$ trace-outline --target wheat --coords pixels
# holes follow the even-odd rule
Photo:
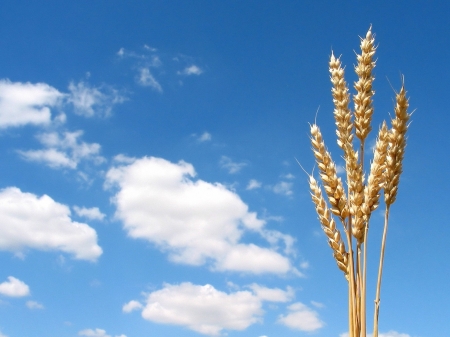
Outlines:
[[[357,74],[359,79],[354,85],[357,93],[354,95],[355,111],[355,123],[356,135],[360,140],[363,145],[365,139],[371,130],[371,120],[373,112],[372,101],[372,97],[374,93],[372,89],[372,85],[374,78],[372,74],[372,71],[375,66],[375,61],[373,61],[373,56],[376,50],[374,43],[374,39],[370,28],[366,34],[365,38],[361,39],[361,54],[356,56],[358,62],[355,67],[355,71]]]
[[[405,137],[408,125],[408,121],[410,116],[407,111],[409,104],[403,84],[400,91],[396,96],[395,117],[392,121],[392,128],[389,134],[389,146],[386,163],[384,196],[385,196],[385,204],[390,205],[395,202],[399,183],[400,175],[402,172],[402,162],[404,155],[406,144],[406,137]]]
[[[389,134],[386,123],[384,121],[379,132],[374,152],[374,158],[372,162],[368,179],[364,192],[365,197],[363,206],[362,207],[362,211],[367,221],[373,211],[378,207],[379,203],[380,191],[384,184],[384,174],[387,151],[389,143]]]
[[[313,124],[311,127],[311,141],[315,157],[320,171],[320,175],[323,182],[325,190],[331,205],[331,209],[332,213],[340,217],[342,222],[349,215],[345,193],[341,179],[337,177],[336,166],[325,146],[320,130],[317,125]]]
[[[347,253],[339,231],[329,209],[328,208],[321,192],[321,190],[317,182],[312,175],[309,180],[312,199],[315,205],[319,220],[328,239],[329,244],[333,251],[333,255],[339,268],[343,271],[347,278],[348,275],[348,255]]]
[[[406,133],[410,116],[407,110],[409,106],[403,81],[400,92],[396,95],[395,116],[391,121],[392,125],[390,131],[384,121],[378,135],[366,185],[364,179],[364,145],[371,128],[373,109],[372,98],[374,94],[372,87],[374,79],[372,71],[376,64],[373,58],[376,50],[370,27],[368,32],[361,40],[361,54],[357,56],[357,64],[355,68],[358,80],[354,85],[356,93],[353,97],[355,108],[353,114],[349,107],[350,96],[340,59],[331,54],[329,65],[338,146],[343,150],[347,177],[348,197],[346,194],[341,179],[337,177],[336,166],[327,150],[319,127],[313,123],[311,127],[311,140],[313,152],[320,171],[320,175],[329,201],[329,208],[322,194],[321,188],[313,176],[309,176],[309,183],[312,197],[319,219],[339,268],[343,271],[348,282],[349,296],[349,337],[366,337],[366,299],[367,241],[370,217],[379,205],[380,191],[384,188],[385,212],[385,221],[382,239],[375,300],[373,337],[378,337],[378,322],[382,273],[390,207],[396,200],[406,144]],[[343,224],[347,241],[347,251],[333,216],[339,217]],[[359,139],[360,151],[355,151],[353,144],[354,135]],[[351,241],[356,237],[356,245]],[[355,254],[352,248],[356,248]]]

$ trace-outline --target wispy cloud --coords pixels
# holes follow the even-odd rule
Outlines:
[[[158,92],[162,93],[163,91],[162,87],[155,78],[150,71],[149,67],[144,67],[139,69],[138,83],[143,86],[147,86]]]
[[[179,71],[178,74],[180,75],[184,75],[188,76],[193,75],[197,75],[197,76],[203,73],[203,70],[197,66],[195,65],[190,65],[190,66],[185,67],[183,71]]]
[[[205,132],[198,137],[198,141],[200,142],[204,142],[211,141],[212,137],[212,135],[210,133],[205,131]]]
[[[246,188],[247,190],[251,190],[261,188],[262,184],[262,183],[254,179],[251,179],[248,184]]]
[[[73,208],[75,212],[78,216],[87,218],[91,220],[102,220],[104,219],[106,215],[100,211],[98,207],[94,207],[90,208],[83,207],[73,206]]]
[[[292,195],[293,193],[292,189],[293,183],[289,182],[281,181],[272,187],[272,189],[274,193],[288,196]]]
[[[228,173],[233,174],[237,173],[248,164],[242,162],[241,163],[233,162],[230,158],[226,156],[222,156],[219,162],[219,165],[223,168],[229,171],[228,172]]]
[[[101,147],[98,143],[87,143],[79,140],[83,134],[82,129],[74,132],[65,132],[61,133],[55,132],[50,132],[38,134],[37,138],[45,148],[38,150],[31,150],[25,151],[19,150],[18,152],[25,160],[40,162],[47,164],[50,168],[66,168],[75,169],[80,161],[85,160],[89,160],[97,164],[102,164],[106,159],[99,155]]]
[[[28,301],[27,300],[26,305],[29,309],[36,310],[40,310],[44,309],[44,306],[42,304],[35,301]]]
[[[74,108],[74,112],[85,117],[102,116],[110,116],[113,106],[124,102],[127,98],[111,87],[104,85],[100,87],[94,87],[85,82],[81,81],[76,84],[72,81],[69,85],[69,94],[67,98],[68,103],[72,104]]]
[[[112,336],[107,334],[105,330],[97,328],[95,329],[86,329],[78,332],[78,335],[82,336],[91,337],[112,337]],[[122,334],[121,335],[117,335],[114,337],[127,337],[126,335]]]

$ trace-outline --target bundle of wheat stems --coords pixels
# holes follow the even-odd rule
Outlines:
[[[395,99],[395,115],[392,119],[390,130],[384,121],[379,130],[368,177],[364,177],[364,158],[365,142],[370,131],[373,112],[372,98],[374,94],[372,87],[374,79],[372,71],[375,66],[374,56],[376,49],[372,32],[371,27],[361,41],[361,54],[357,54],[357,63],[354,69],[359,79],[353,84],[357,94],[353,95],[354,109],[349,108],[350,96],[348,87],[344,78],[344,69],[341,65],[340,59],[331,54],[329,65],[338,145],[343,151],[345,161],[347,194],[344,184],[337,174],[336,166],[325,146],[320,129],[315,123],[310,127],[312,147],[327,200],[323,196],[321,187],[311,174],[309,182],[313,201],[320,221],[338,266],[348,282],[348,293],[349,337],[366,337],[366,280],[367,244],[370,216],[379,206],[381,190],[384,190],[385,220],[382,240],[375,301],[373,337],[378,337],[378,323],[382,272],[390,206],[395,202],[397,193],[406,143],[406,133],[410,115],[407,110],[409,106],[403,79],[401,88]],[[343,224],[344,235],[337,228],[335,218]],[[354,148],[354,135],[359,141],[359,150]]]

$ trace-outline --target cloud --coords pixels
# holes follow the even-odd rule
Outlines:
[[[258,218],[256,213],[249,212],[248,207],[237,194],[218,183],[213,184],[200,180],[193,180],[196,171],[192,165],[182,161],[175,164],[161,158],[145,157],[129,165],[114,167],[107,172],[105,186],[117,186],[119,189],[113,200],[117,208],[115,216],[123,222],[124,228],[130,237],[146,239],[162,250],[168,252],[170,259],[175,262],[196,265],[201,265],[211,261],[213,269],[256,273],[274,273],[283,274],[291,270],[291,265],[288,259],[275,250],[254,245],[241,243],[240,239],[246,231],[259,232],[266,223]]]
[[[248,184],[246,188],[246,190],[251,190],[259,188],[262,186],[261,182],[258,181],[254,179],[251,179]]]
[[[213,136],[209,133],[205,131],[203,134],[198,137],[198,141],[201,142],[211,141],[212,137]]]
[[[287,302],[291,301],[294,296],[294,292],[291,287],[287,287],[287,291],[277,288],[270,288],[264,287],[254,283],[248,287],[255,293],[258,298],[264,301],[277,302]]]
[[[277,183],[272,189],[274,193],[289,196],[293,194],[292,188],[293,184],[291,183],[282,181],[282,182]]]
[[[307,306],[300,302],[298,302],[293,304],[288,307],[290,313],[284,316],[280,316],[278,322],[287,326],[293,329],[310,332],[317,330],[323,327],[324,323],[318,318],[318,313]]]
[[[148,86],[152,88],[154,90],[161,93],[163,92],[161,85],[160,85],[151,73],[149,68],[148,67],[144,67],[139,69],[139,72],[138,83],[143,86]]]
[[[230,174],[233,174],[238,172],[244,167],[248,164],[244,163],[239,163],[233,162],[230,158],[226,156],[222,156],[219,163],[222,168],[227,169]]]
[[[158,323],[179,325],[206,335],[216,336],[220,335],[223,330],[236,330],[240,331],[261,320],[262,311],[260,299],[249,291],[240,291],[229,294],[215,289],[214,287],[208,284],[201,286],[187,282],[177,285],[165,284],[163,289],[152,292],[148,295],[145,307],[142,312],[142,318]]]
[[[91,337],[112,337],[112,336],[107,334],[105,330],[96,328],[98,329],[92,330],[94,329],[86,329],[78,332],[78,335],[82,336]],[[122,334],[121,335],[117,335],[114,337],[127,337],[126,335]]]
[[[118,91],[110,87],[104,85],[101,87],[93,87],[86,83],[81,81],[76,84],[72,81],[69,85],[69,94],[66,100],[73,105],[76,114],[86,117],[91,117],[98,115],[109,116],[111,112],[112,108],[115,104],[123,103],[126,99],[125,97],[121,95]]]
[[[188,76],[193,75],[197,75],[197,76],[203,73],[203,70],[197,66],[195,65],[189,65],[191,66],[187,66],[183,71],[177,73],[180,75],[184,75]]]
[[[83,134],[82,129],[74,132],[64,132],[60,134],[56,132],[41,133],[37,137],[41,144],[46,148],[39,150],[31,150],[25,151],[19,150],[18,152],[25,160],[45,163],[50,167],[55,169],[66,168],[75,169],[81,160],[88,160],[92,161],[96,164],[102,164],[106,159],[99,155],[101,147],[98,143],[87,143],[79,140]]]
[[[29,309],[44,309],[44,306],[41,304],[35,301],[28,301],[27,300],[26,305]]]
[[[81,217],[85,217],[91,220],[103,220],[106,215],[100,211],[98,207],[87,208],[83,207],[73,206],[73,208],[76,214]]]
[[[4,334],[0,331],[0,337],[8,337],[8,336]]]
[[[27,249],[47,250],[57,250],[71,254],[77,259],[95,261],[102,254],[102,250],[97,243],[97,235],[94,229],[83,223],[75,222],[70,219],[70,208],[55,201],[47,195],[39,197],[30,193],[26,193],[15,187],[10,187],[0,190],[0,233],[0,249],[20,253]]]
[[[45,83],[38,83],[34,84],[30,83],[12,82],[6,79],[0,80],[0,128],[15,127],[31,124],[36,125],[48,125],[51,121],[51,109],[57,106],[65,95],[61,92]]]
[[[4,282],[0,284],[0,294],[11,297],[22,297],[30,295],[30,293],[29,286],[27,285],[22,281],[14,277],[10,276],[9,275],[8,280],[9,281],[4,281]]]
[[[123,312],[128,313],[133,312],[131,311],[137,310],[143,308],[143,306],[140,302],[133,300],[123,305],[122,310]]]

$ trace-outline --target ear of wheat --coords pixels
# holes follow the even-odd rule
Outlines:
[[[311,174],[309,180],[311,194],[322,228],[327,237],[338,267],[343,273],[348,282],[349,298],[348,308],[349,318],[349,337],[367,337],[366,315],[366,292],[367,246],[369,223],[372,213],[379,207],[381,191],[384,190],[385,220],[382,240],[375,301],[373,337],[378,337],[378,329],[381,283],[390,206],[396,201],[406,144],[406,134],[410,115],[407,110],[409,106],[403,79],[401,89],[396,95],[395,116],[391,121],[391,129],[384,121],[379,130],[367,180],[364,176],[364,160],[365,142],[372,128],[371,123],[374,110],[372,100],[374,93],[372,86],[374,79],[372,72],[375,66],[374,55],[376,51],[371,26],[360,44],[361,54],[357,54],[357,64],[354,69],[359,79],[353,84],[357,94],[353,94],[354,112],[349,108],[350,96],[340,59],[331,54],[329,65],[338,146],[342,149],[345,162],[347,193],[341,178],[337,176],[336,165],[326,147],[319,127],[314,123],[310,128],[312,148],[327,199],[323,197],[321,186]],[[344,231],[344,237],[337,227],[334,217],[338,218]],[[355,150],[353,142],[355,137],[359,140],[359,151]]]

